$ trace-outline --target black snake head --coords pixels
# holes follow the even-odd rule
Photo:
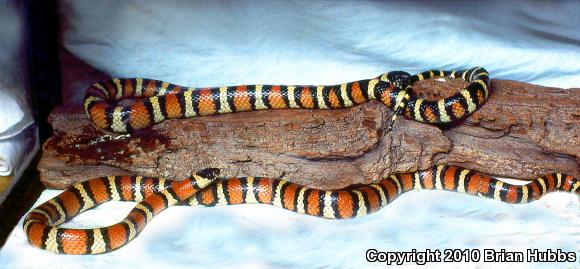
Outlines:
[[[220,170],[217,168],[206,168],[196,172],[195,174],[201,177],[209,179],[214,179],[218,177],[220,173]]]
[[[410,80],[411,74],[408,73],[403,71],[391,71],[386,74],[387,76],[387,80],[391,83],[392,83],[397,87],[404,89],[409,85],[410,85]]]

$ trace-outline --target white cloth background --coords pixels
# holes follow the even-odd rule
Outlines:
[[[0,140],[0,175],[4,174],[9,175],[13,174],[14,176],[9,184],[0,195],[0,203],[2,203],[9,194],[12,188],[17,182],[21,174],[39,148],[38,141],[38,130],[35,124],[29,126],[16,135],[13,136],[7,139]]]
[[[25,100],[26,96],[23,85],[23,70],[21,53],[23,37],[23,27],[22,16],[19,10],[15,5],[13,1],[0,0],[0,33],[1,36],[0,41],[0,64],[1,68],[0,75],[0,139],[12,136],[12,134],[17,133],[32,122],[29,110]],[[11,127],[11,133],[7,133]]]
[[[511,1],[431,2],[231,1],[63,1],[63,45],[72,54],[111,76],[154,78],[189,86],[214,86],[264,83],[297,84],[328,84],[368,78],[393,69],[417,72],[429,69],[454,69],[482,66],[487,68],[493,78],[510,79],[550,86],[567,88],[580,86],[580,42],[578,2],[529,2]],[[174,268],[234,267],[241,268],[310,268],[319,267],[342,268],[384,268],[385,264],[371,264],[364,261],[364,253],[368,247],[386,251],[402,251],[453,248],[491,248],[521,251],[532,248],[576,251],[580,261],[580,204],[577,196],[569,194],[552,194],[535,203],[524,205],[510,205],[460,194],[431,191],[418,191],[404,195],[377,213],[357,220],[331,221],[303,216],[265,205],[249,205],[207,209],[180,207],[171,208],[154,219],[138,238],[127,246],[113,253],[91,257],[69,257],[55,255],[29,247],[21,228],[17,227],[0,253],[0,267],[61,268],[169,267]],[[131,205],[113,202],[69,225],[89,227],[110,224],[124,217]],[[515,268],[547,268],[580,267],[578,262],[570,264],[499,264]],[[40,201],[56,195],[58,191],[45,191]],[[498,264],[480,263],[470,267],[489,268]],[[457,264],[438,264],[442,268],[461,267]],[[78,88],[80,96],[85,88]]]
[[[24,85],[25,77],[25,60],[22,56],[24,36],[23,13],[13,1],[0,0],[0,49],[0,176],[13,176],[17,178],[19,173],[26,165],[36,150],[32,151],[36,145],[36,135],[35,131],[29,139],[19,134],[33,123],[30,109],[27,100],[27,91]],[[10,191],[11,187],[5,189],[5,193],[0,193],[1,197]],[[0,203],[4,199],[0,198]]]
[[[578,251],[580,239],[580,203],[574,195],[563,193],[552,193],[534,203],[522,205],[513,205],[457,193],[423,190],[404,194],[378,212],[358,219],[334,221],[301,215],[267,205],[243,205],[211,208],[173,207],[166,210],[152,220],[139,236],[126,246],[108,254],[89,256],[73,256],[59,255],[31,247],[27,241],[20,222],[0,252],[0,268],[177,268],[387,268],[386,264],[365,262],[365,251],[371,247],[382,251],[406,251],[432,249],[505,249],[509,251],[525,251],[529,249]],[[82,214],[66,226],[90,228],[110,225],[122,220],[134,205],[130,203],[112,202]],[[431,263],[420,268],[580,268],[579,260],[574,263],[471,263],[467,264]],[[50,190],[43,193],[37,204],[57,195],[60,191]],[[406,268],[414,268],[413,263],[407,263]]]
[[[66,21],[64,44],[68,50],[91,65],[113,76],[155,78],[190,86],[219,86],[236,84],[275,83],[311,84],[335,83],[371,77],[387,71],[400,70],[418,72],[433,68],[448,69],[485,66],[493,78],[509,79],[556,87],[577,87],[580,80],[580,32],[576,27],[580,22],[578,2],[473,1],[421,2],[372,2],[346,1],[339,4],[329,1],[112,1],[106,2],[86,1],[65,1]]]

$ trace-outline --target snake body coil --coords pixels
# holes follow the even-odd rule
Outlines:
[[[92,179],[76,185],[72,186],[56,197],[44,203],[31,211],[27,216],[24,222],[24,229],[30,243],[34,246],[54,252],[69,254],[97,254],[111,251],[124,245],[134,238],[153,217],[170,206],[184,202],[201,189],[207,186],[215,179],[220,170],[208,168],[201,171],[184,180],[167,183],[163,180],[153,178],[131,177],[105,177]],[[139,202],[126,218],[116,224],[106,227],[91,229],[70,229],[57,227],[85,211],[110,200],[135,201]]]
[[[557,173],[538,178],[523,186],[509,184],[476,171],[452,166],[437,166],[430,169],[413,173],[396,174],[383,179],[377,183],[339,190],[328,191],[311,188],[282,180],[256,177],[222,179],[210,184],[217,173],[216,169],[206,169],[189,179],[178,182],[170,182],[163,179],[134,176],[104,177],[89,180],[69,188],[59,195],[32,210],[24,220],[24,229],[30,243],[34,246],[58,253],[73,254],[96,254],[110,251],[122,246],[135,237],[154,216],[171,205],[209,206],[252,203],[271,204],[275,206],[303,214],[333,219],[340,219],[358,217],[373,213],[391,202],[402,193],[416,189],[432,189],[453,191],[490,198],[509,203],[526,203],[539,199],[543,194],[554,191],[562,191],[580,194],[580,181],[570,176]],[[109,200],[138,201],[137,205],[122,222],[111,226],[92,229],[72,229],[56,227],[84,211]]]
[[[543,194],[553,191],[562,191],[580,194],[580,180],[558,173],[538,178],[525,185],[512,185],[476,171],[452,166],[436,166],[428,170],[392,175],[376,183],[337,190],[323,190],[311,188],[282,180],[257,177],[235,178],[216,180],[218,169],[205,169],[184,180],[172,182],[163,179],[137,176],[115,176],[95,178],[73,186],[31,211],[24,220],[24,229],[30,243],[34,246],[54,252],[68,254],[95,254],[107,252],[123,246],[135,237],[156,214],[173,205],[209,206],[257,203],[269,204],[299,213],[331,219],[341,219],[358,217],[373,213],[391,202],[402,193],[416,189],[432,189],[453,191],[490,198],[509,203],[526,203],[539,199]],[[97,127],[114,132],[127,132],[148,127],[165,120],[254,110],[292,108],[321,109],[346,108],[376,99],[395,111],[391,122],[400,114],[418,121],[437,124],[454,122],[470,115],[486,101],[489,95],[489,78],[486,70],[479,67],[461,71],[429,71],[414,75],[399,71],[386,73],[376,78],[329,86],[254,85],[193,89],[149,79],[114,79],[92,85],[87,91],[84,103],[86,114]],[[124,220],[111,226],[91,229],[73,229],[57,227],[79,214],[109,200],[134,201],[139,202]],[[435,101],[418,98],[413,94],[412,85],[419,80],[446,76],[463,79],[471,83],[452,96]],[[120,102],[125,99],[133,100],[129,105]]]
[[[179,86],[161,81],[141,78],[115,79],[94,84],[88,88],[84,102],[84,108],[89,118],[97,127],[110,131],[124,133],[139,129],[145,128],[168,119],[186,118],[236,112],[269,109],[298,108],[311,109],[330,109],[351,107],[377,98],[396,112],[418,121],[432,123],[449,123],[465,118],[481,106],[489,96],[489,79],[487,71],[482,67],[459,71],[445,71],[431,70],[412,76],[406,72],[398,71],[386,73],[376,78],[329,86],[256,85],[247,85],[198,89]],[[435,101],[430,101],[418,98],[412,93],[412,84],[419,80],[445,76],[464,79],[470,83],[466,88],[459,91],[453,96]],[[119,104],[124,99],[133,100],[132,104]]]

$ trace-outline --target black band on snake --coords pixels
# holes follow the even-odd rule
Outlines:
[[[255,203],[269,204],[302,214],[334,219],[361,217],[374,212],[387,205],[402,193],[416,189],[432,189],[454,191],[511,203],[527,203],[538,199],[547,192],[558,191],[570,192],[580,195],[580,180],[557,172],[538,178],[525,185],[512,185],[479,172],[459,167],[439,165],[423,171],[392,175],[376,183],[337,190],[320,190],[277,179],[253,177],[217,179],[218,169],[205,169],[182,181],[169,182],[163,179],[137,176],[114,176],[95,178],[73,186],[31,211],[24,220],[24,229],[30,243],[34,246],[58,253],[73,254],[96,254],[111,251],[125,245],[136,236],[155,215],[173,205],[210,206]],[[479,67],[461,71],[428,71],[415,75],[400,71],[389,72],[375,78],[328,86],[254,85],[208,88],[188,88],[156,80],[136,78],[132,79],[113,79],[92,85],[87,92],[84,103],[86,113],[97,127],[114,132],[127,132],[148,127],[165,120],[254,110],[294,108],[315,109],[330,109],[351,107],[372,100],[379,100],[395,111],[391,124],[399,114],[418,121],[436,124],[453,122],[463,119],[478,109],[489,97],[489,78],[486,70]],[[137,201],[137,205],[124,220],[111,226],[88,229],[73,229],[57,227],[84,211],[110,200]],[[461,78],[471,83],[452,96],[435,101],[430,101],[416,97],[412,90],[413,83],[433,77],[446,77]],[[132,104],[121,104],[122,99],[133,99]]]
[[[433,189],[459,192],[481,197],[485,197],[509,203],[527,203],[538,199],[544,194],[554,191],[563,191],[580,195],[580,181],[570,176],[557,173],[538,178],[525,185],[512,185],[479,172],[454,166],[436,166],[430,169],[413,173],[405,173],[392,175],[372,184],[338,190],[320,190],[278,179],[255,177],[216,179],[218,169],[205,169],[182,181],[170,182],[162,179],[136,176],[101,177],[89,180],[69,188],[62,193],[34,209],[29,213],[24,222],[24,229],[30,243],[34,246],[58,253],[75,254],[94,254],[106,252],[122,247],[135,237],[156,214],[173,205],[210,206],[255,203],[269,204],[302,214],[333,219],[341,219],[359,217],[375,212],[390,203],[403,193],[417,189]],[[111,226],[88,229],[74,229],[57,227],[84,211],[110,200],[133,201],[139,202],[124,220]]]
[[[489,76],[485,68],[479,67],[461,71],[445,71],[433,70],[414,75],[400,71],[389,72],[372,79],[361,80],[337,85],[319,86],[269,85],[247,85],[204,88],[193,88],[180,86],[157,80],[138,78],[114,79],[94,84],[88,88],[84,102],[85,111],[92,122],[99,128],[114,132],[125,133],[144,128],[168,119],[175,119],[255,110],[297,108],[308,109],[333,109],[350,107],[377,99],[396,112],[388,127],[390,128],[398,113],[417,121],[435,124],[455,122],[468,116],[480,107],[489,97]],[[452,96],[435,101],[430,101],[416,97],[412,90],[412,83],[433,77],[444,77],[461,78],[471,83],[465,88],[460,90]],[[120,101],[127,99],[133,100],[132,104],[121,104]]]

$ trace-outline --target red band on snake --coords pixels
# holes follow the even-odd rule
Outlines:
[[[405,72],[399,71],[389,72],[372,79],[361,80],[337,85],[321,86],[263,85],[247,85],[206,88],[193,88],[180,86],[157,80],[138,78],[117,78],[94,84],[87,89],[84,104],[85,112],[96,127],[110,131],[124,133],[148,127],[166,120],[247,111],[270,109],[301,108],[306,109],[333,109],[350,107],[377,99],[395,111],[393,121],[398,113],[418,121],[436,124],[453,122],[463,119],[479,108],[489,97],[489,75],[484,68],[478,67],[461,71],[447,71],[431,70],[412,76]],[[435,101],[430,101],[415,97],[411,86],[417,81],[434,77],[443,77],[462,78],[470,83],[466,88],[462,89],[452,96]],[[121,104],[120,100],[132,100],[132,104]]]
[[[169,183],[163,179],[134,176],[102,177],[89,180],[69,188],[62,193],[34,209],[25,218],[24,229],[30,243],[34,246],[58,253],[71,254],[96,254],[111,251],[126,244],[137,235],[154,216],[171,205],[209,206],[254,203],[269,204],[299,213],[332,219],[341,219],[359,217],[375,212],[388,204],[401,194],[416,189],[431,189],[453,191],[510,203],[527,203],[538,199],[547,192],[558,191],[570,192],[580,195],[580,181],[570,176],[557,173],[538,178],[525,185],[512,185],[476,171],[452,166],[436,166],[430,169],[413,173],[407,173],[392,175],[372,184],[338,190],[320,190],[288,182],[284,180],[256,177],[221,179],[212,182],[218,172],[217,169],[206,169],[183,181]],[[124,220],[112,226],[92,229],[77,229],[59,228],[58,226],[84,211],[110,200],[133,201],[139,202]]]

